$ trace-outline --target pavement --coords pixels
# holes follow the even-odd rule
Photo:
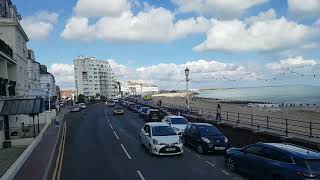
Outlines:
[[[8,148],[0,149],[0,178],[10,167],[15,161],[23,152],[26,148],[27,147],[22,146],[20,147],[12,147]]]
[[[33,180],[42,180],[44,177],[46,173],[54,148],[56,141],[58,135],[59,127],[56,127],[54,123],[51,123],[46,132],[45,132],[41,141],[31,154],[18,173],[15,177],[15,180],[24,180],[28,179]],[[56,118],[58,122],[59,121],[62,122],[64,115],[68,112],[69,112],[68,108],[63,108],[58,114]]]
[[[230,172],[224,167],[224,158],[222,154],[201,155],[197,154],[192,148],[185,147],[184,155],[176,156],[167,156],[163,157],[157,156],[150,156],[147,149],[140,145],[139,136],[140,130],[145,123],[137,116],[139,115],[125,109],[125,115],[112,116],[112,109],[102,104],[94,104],[88,106],[85,112],[70,113],[65,121],[66,123],[66,134],[65,143],[62,150],[63,154],[62,162],[61,174],[58,174],[61,180],[83,180],[87,179],[102,180],[108,179],[117,180],[158,180],[162,179],[173,180],[217,179],[221,180],[228,179],[246,179],[246,177]]]

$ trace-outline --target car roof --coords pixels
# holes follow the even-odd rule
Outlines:
[[[167,123],[159,122],[148,122],[150,123],[146,123],[146,125],[149,125],[153,127],[156,126],[168,126],[168,124]]]
[[[289,153],[293,156],[300,158],[309,159],[320,159],[320,153],[316,151],[312,150],[302,147],[296,146],[296,145],[281,143],[262,143],[270,147],[276,148],[288,153]]]
[[[140,107],[143,108],[151,108],[149,107]]]
[[[160,111],[157,109],[150,109],[150,111]]]
[[[202,126],[214,126],[212,124],[206,123],[191,123],[191,125]]]
[[[169,115],[171,116],[167,116],[167,117],[172,118],[186,118],[182,116]]]

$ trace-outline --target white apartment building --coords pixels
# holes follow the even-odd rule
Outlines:
[[[150,84],[145,83],[141,83],[130,81],[122,81],[121,84],[121,90],[124,95],[147,95],[154,94],[159,92],[159,90],[158,86]]]
[[[42,96],[45,100],[48,96],[56,98],[57,96],[57,90],[55,82],[55,78],[51,73],[47,72],[47,67],[44,65],[40,65],[40,86],[42,94]],[[49,84],[49,88],[48,90],[48,86]]]
[[[108,61],[101,60],[97,60],[94,58],[80,57],[74,60],[74,72],[75,78],[76,92],[77,96],[81,94],[87,97],[96,97],[100,95],[109,98],[116,96],[116,91],[117,85],[115,84],[113,71]]]
[[[34,53],[32,50],[28,50],[28,70],[27,68],[28,76],[28,95],[31,96],[41,96],[43,93],[40,86],[40,63],[36,62],[35,59]]]
[[[27,73],[28,65],[28,53],[26,44],[29,40],[25,32],[20,24],[21,17],[18,13],[16,8],[10,0],[0,0],[0,39],[4,41],[12,50],[11,55],[8,55],[8,53],[2,53],[1,55],[6,57],[0,62],[1,68],[1,74],[0,76],[6,79],[8,85],[15,89],[15,95],[23,96],[28,94],[28,85],[27,87],[28,79],[28,71]]]

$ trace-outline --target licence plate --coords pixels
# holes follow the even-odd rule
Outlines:
[[[215,147],[215,150],[225,150],[225,147]]]
[[[165,148],[166,151],[175,151],[177,149],[173,148]]]

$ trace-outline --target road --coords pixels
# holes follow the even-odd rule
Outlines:
[[[126,110],[124,116],[112,116],[112,109],[102,104],[94,104],[87,107],[85,114],[82,112],[72,113],[66,121],[66,136],[65,145],[63,151],[63,157],[61,175],[61,180],[80,180],[84,179],[104,180],[108,179],[113,180],[161,180],[159,179],[175,180],[216,179],[222,180],[227,179],[245,179],[244,177],[230,172],[225,168],[223,155],[200,155],[190,148],[186,147],[183,156],[168,156],[164,157],[150,156],[147,150],[140,145],[139,136],[140,129],[143,127],[144,122],[140,119],[136,113]]]

